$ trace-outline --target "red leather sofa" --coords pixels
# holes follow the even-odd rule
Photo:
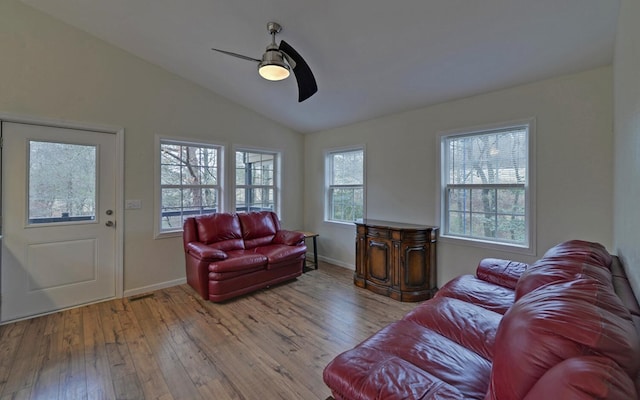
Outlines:
[[[215,302],[222,301],[285,281],[293,279],[301,275],[306,253],[303,234],[299,232],[282,230],[276,213],[267,211],[244,213],[217,213],[188,218],[184,222],[183,240],[186,262],[187,283],[197,291],[203,298]]]
[[[612,257],[600,244],[570,240],[551,249],[532,266],[506,260],[486,259],[479,264],[475,275],[461,276],[449,282],[431,299],[419,305],[400,320],[387,326],[354,348],[339,355],[326,366],[323,376],[335,399],[473,399],[496,400],[607,399],[637,399],[640,392],[640,309],[617,257]]]

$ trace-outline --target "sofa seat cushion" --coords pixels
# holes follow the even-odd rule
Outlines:
[[[256,253],[265,256],[268,260],[268,264],[267,268],[269,269],[283,262],[298,259],[306,253],[306,247],[300,246],[291,246],[285,245],[274,244],[270,245],[258,247],[254,249]]]
[[[467,302],[452,298],[438,297],[420,305],[408,313],[403,319],[413,322],[431,330],[440,335],[445,337],[466,348],[471,350],[489,360],[493,359],[493,348],[496,334],[502,315]]]
[[[472,275],[462,275],[448,282],[436,293],[435,297],[448,297],[458,299],[468,303],[472,303],[488,310],[503,314],[513,305],[515,296],[514,290],[479,279]]]
[[[491,363],[475,352],[413,321],[401,320],[387,326],[353,349],[339,355],[325,368],[324,375],[325,382],[330,386],[333,392],[349,399],[398,398],[421,399],[425,398],[468,399],[484,399],[490,377]]]
[[[224,273],[244,271],[254,271],[260,269],[265,269],[268,260],[266,256],[254,252],[241,250],[235,250],[227,253],[229,257],[227,259],[209,263],[209,273]]]
[[[370,348],[358,348],[350,352],[348,359],[339,355],[332,363],[331,369],[325,369],[324,380],[332,389],[332,393],[336,399],[360,400],[381,399],[437,399],[462,400],[467,398],[459,390],[434,376],[399,357]]]

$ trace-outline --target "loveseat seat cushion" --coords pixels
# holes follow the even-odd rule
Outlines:
[[[268,211],[261,211],[259,212],[251,212],[238,214],[241,225],[245,248],[250,249],[269,244],[273,241],[277,231],[280,230],[279,222],[275,213]]]
[[[265,269],[268,261],[267,257],[261,254],[241,250],[229,251],[229,256],[227,259],[209,263],[209,273],[223,273],[245,271],[254,271],[260,269]]]
[[[283,263],[288,262],[303,257],[306,252],[306,246],[293,246],[278,244],[272,244],[254,248],[255,252],[264,256],[268,259],[267,269],[271,269],[276,268]]]
[[[199,241],[212,247],[218,249],[225,251],[233,250],[244,249],[244,245],[240,222],[237,214],[220,213],[209,214],[196,216],[195,219]]]

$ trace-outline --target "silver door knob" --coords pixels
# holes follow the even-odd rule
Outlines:
[[[114,226],[114,222],[112,221],[108,221],[104,224],[108,227],[112,227]]]

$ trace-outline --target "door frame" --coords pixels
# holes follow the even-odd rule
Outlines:
[[[115,223],[115,285],[116,291],[115,298],[122,298],[124,291],[124,264],[123,256],[124,234],[124,139],[125,131],[123,127],[92,123],[83,122],[68,120],[64,120],[0,112],[0,122],[7,122],[46,126],[48,127],[74,129],[114,134],[116,142],[115,147],[116,178],[115,187],[115,208],[116,214]]]

